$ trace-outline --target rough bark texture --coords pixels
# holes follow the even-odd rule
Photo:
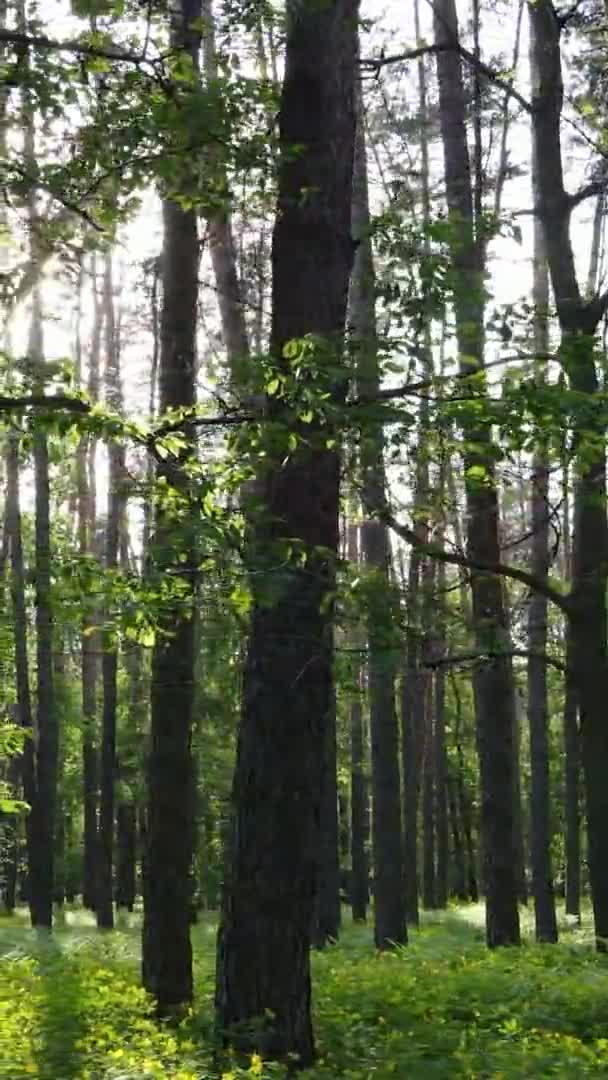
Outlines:
[[[194,785],[191,741],[194,692],[194,621],[188,602],[194,595],[194,560],[187,516],[176,519],[159,505],[151,551],[154,574],[162,575],[181,569],[186,593],[175,606],[168,604],[153,651],[151,683],[151,733],[147,775],[148,791],[142,964],[144,984],[156,997],[159,1013],[169,1013],[192,998],[192,954],[190,938],[191,873],[194,850]],[[191,407],[195,402],[195,354],[199,251],[196,214],[165,198],[163,205],[163,229],[161,343],[159,374],[159,404],[161,414],[170,408]],[[189,27],[202,16],[198,0],[183,0],[172,20],[172,46],[189,53],[196,65],[201,31]],[[180,554],[185,557],[185,563],[178,563]]]
[[[361,529],[362,560],[368,575],[367,615],[368,657],[368,688],[370,715],[373,814],[372,820],[375,938],[376,948],[389,948],[407,940],[403,890],[403,875],[401,835],[401,800],[399,758],[399,729],[395,698],[394,606],[391,602],[390,570],[391,556],[388,529],[383,523],[366,516]],[[373,398],[379,389],[375,303],[376,295],[375,273],[371,240],[365,132],[362,98],[359,93],[352,199],[352,232],[357,245],[349,296],[349,318],[356,355],[356,374],[359,394]],[[361,431],[360,458],[363,506],[366,515],[372,515],[376,507],[385,503],[386,493],[382,427],[370,420]]]
[[[514,690],[511,670],[505,656],[477,664],[475,672],[475,698],[481,785],[481,818],[486,884],[486,933],[488,945],[518,944],[520,939],[516,876],[514,871],[513,830],[514,757],[513,752]],[[472,373],[483,367],[483,223],[474,217],[470,168],[466,134],[466,112],[460,54],[455,49],[437,53],[441,129],[444,153],[447,204],[453,228],[452,257],[458,280],[454,299],[461,372]],[[494,481],[491,433],[471,418],[462,432],[470,448],[464,455],[467,508],[467,548],[471,559],[491,565],[500,561],[497,489]],[[502,584],[499,578],[475,572],[471,575],[474,633],[480,654],[490,646],[504,648],[508,633]],[[458,25],[454,0],[439,0],[434,6],[435,40],[438,46],[453,45],[458,42]],[[483,469],[483,481],[475,474]],[[470,393],[484,393],[483,387]]]
[[[320,799],[320,765],[332,688],[332,613],[330,600],[338,541],[339,455],[324,444],[327,431],[316,422],[300,426],[288,407],[277,401],[269,403],[270,416],[298,431],[303,440],[291,455],[272,453],[259,485],[264,507],[253,536],[251,558],[256,570],[264,566],[268,573],[252,575],[254,594],[233,791],[234,821],[221,925],[218,938],[217,1021],[226,1040],[279,1058],[293,1053],[304,1066],[314,1057],[310,1004],[309,944],[318,858]],[[322,6],[306,2],[288,6],[285,70],[279,117],[280,141],[283,152],[278,181],[279,203],[273,238],[273,276],[272,353],[280,364],[285,343],[311,333],[326,339],[334,360],[344,328],[351,261],[350,211],[355,125],[357,0],[335,0]],[[307,558],[304,567],[293,553],[294,541]],[[253,1034],[249,1025],[262,1021]]]
[[[608,659],[606,654],[608,559],[608,525],[606,513],[606,460],[604,423],[599,413],[584,409],[575,426],[577,446],[572,573],[569,624],[572,663],[580,710],[581,745],[587,812],[589,870],[598,949],[605,950],[608,939],[608,811],[608,726],[605,721],[605,704],[608,693]],[[544,229],[546,252],[562,336],[561,359],[571,389],[591,403],[600,390],[594,352],[594,337],[605,306],[597,297],[590,301],[583,300],[579,288],[570,233],[570,207],[565,189],[560,133],[563,96],[559,23],[550,0],[539,0],[530,6],[534,76],[532,89],[534,150],[538,167],[538,210]]]

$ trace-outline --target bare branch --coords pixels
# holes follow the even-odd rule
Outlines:
[[[70,52],[82,56],[96,57],[138,65],[146,61],[145,53],[136,53],[110,43],[106,45],[95,45],[75,39],[69,39],[63,40],[50,38],[45,35],[31,35],[13,30],[1,28],[0,33],[0,44],[10,44],[22,48],[30,47],[46,51]]]
[[[486,64],[457,41],[426,45],[397,54],[381,55],[377,58],[363,58],[360,62],[362,68],[374,72],[378,72],[386,66],[419,58],[424,55],[456,50],[466,62],[512,98],[528,113],[532,113],[532,104],[513,86],[513,81],[506,78],[498,71]]]
[[[547,653],[533,650],[511,648],[506,650],[500,649],[489,649],[482,652],[475,651],[445,655],[427,659],[422,662],[422,667],[434,669],[439,667],[455,665],[462,663],[481,661],[485,659],[499,658],[503,656],[527,659],[534,658],[543,660],[546,664],[555,668],[565,674],[568,670],[568,665]]]
[[[534,591],[543,595],[567,614],[571,611],[571,600],[569,596],[562,593],[548,581],[540,579],[520,568],[499,562],[488,563],[446,550],[437,543],[423,541],[414,530],[398,522],[387,507],[373,508],[368,510],[405,541],[419,549],[431,558],[449,564],[460,566],[479,573],[505,577],[519,582]]]
[[[568,195],[568,204],[570,211],[589,198],[605,193],[608,189],[608,177],[603,177],[592,181],[581,187],[578,191]]]

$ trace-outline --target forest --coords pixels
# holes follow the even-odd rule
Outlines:
[[[608,1076],[608,129],[608,0],[114,0],[0,0],[0,1080],[282,1080],[430,1080]]]

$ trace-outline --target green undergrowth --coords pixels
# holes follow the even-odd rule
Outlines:
[[[315,1068],[302,1074],[302,1080],[386,1080],[514,1078],[608,1076],[608,960],[595,956],[588,932],[564,928],[559,947],[531,945],[489,953],[484,947],[481,908],[460,908],[436,918],[428,916],[419,932],[412,933],[410,947],[377,957],[373,952],[369,928],[346,925],[340,944],[314,956],[315,1012],[319,1059]],[[180,1022],[161,1027],[155,1023],[148,998],[138,986],[139,947],[137,921],[110,934],[97,934],[86,913],[73,911],[51,941],[36,938],[22,916],[0,919],[0,1080],[140,1080],[212,1080],[212,1024],[214,925],[205,919],[193,931],[198,997],[193,1011]],[[245,1067],[223,1065],[228,1080],[279,1080],[283,1072],[254,1056]]]

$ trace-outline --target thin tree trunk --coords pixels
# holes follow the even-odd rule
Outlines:
[[[425,729],[423,775],[422,819],[423,829],[423,886],[422,895],[423,905],[426,910],[433,910],[436,906],[435,822],[435,739],[434,718],[433,679],[428,677],[425,698]]]
[[[36,811],[37,791],[33,713],[31,697],[28,650],[27,613],[25,591],[25,572],[22,537],[20,502],[19,463],[19,435],[11,433],[8,440],[7,453],[7,484],[5,517],[10,546],[11,574],[10,578],[15,658],[15,671],[18,720],[26,735],[20,759],[20,767],[24,797],[30,808],[26,816],[26,835],[27,845],[30,913],[32,925],[37,924],[37,910],[32,898],[40,894],[39,874],[39,862],[41,847],[37,826],[39,820]]]
[[[134,803],[124,801],[119,804],[117,810],[116,859],[116,891],[115,896],[117,908],[125,908],[129,913],[133,911],[136,893],[136,809]]]
[[[372,825],[374,884],[374,928],[376,948],[385,949],[407,941],[404,901],[401,832],[401,801],[399,759],[399,729],[395,698],[395,646],[393,642],[395,607],[391,597],[390,573],[391,555],[387,526],[370,516],[376,506],[384,504],[386,491],[382,428],[372,422],[367,424],[361,435],[360,458],[363,506],[366,516],[361,528],[362,557],[368,576],[367,607],[368,665],[373,807]],[[373,398],[377,393],[380,381],[378,364],[375,304],[376,294],[375,273],[371,243],[365,131],[362,96],[359,91],[352,199],[352,232],[357,244],[349,297],[349,316],[356,353],[356,374],[359,394]]]
[[[448,901],[449,845],[448,799],[448,768],[446,742],[445,687],[446,678],[445,667],[441,664],[435,672],[434,683],[435,736],[434,745],[435,767],[435,788],[436,838],[437,858],[436,881],[436,904],[439,909],[445,909]],[[445,595],[446,583],[445,564],[440,563],[437,568],[438,640],[438,651],[440,655],[445,651]]]
[[[366,922],[369,899],[367,846],[368,832],[368,800],[363,712],[363,677],[361,656],[356,653],[353,665],[353,692],[350,704],[351,772],[351,863],[350,896],[353,921]],[[352,565],[357,565],[359,561],[358,540],[358,527],[354,524],[348,524],[348,557]],[[360,634],[354,636],[355,650],[360,644]]]
[[[460,829],[457,794],[457,785],[452,776],[448,773],[447,785],[449,812],[449,818],[452,834],[453,883],[452,890],[457,899],[463,902],[469,899],[466,881],[466,867],[465,854],[462,836]]]
[[[84,830],[83,843],[83,874],[82,891],[83,907],[93,910],[96,904],[98,864],[98,770],[97,735],[97,684],[98,662],[96,653],[98,638],[95,632],[96,619],[93,611],[85,610],[82,621],[81,648],[83,797]],[[93,452],[93,440],[84,434],[80,439],[77,451],[76,468],[79,550],[81,557],[94,557],[96,518],[95,496],[89,482],[89,474],[94,471],[89,465]],[[94,306],[94,321],[89,362],[89,392],[95,389],[99,360],[102,308],[97,301]],[[82,382],[81,306],[79,305],[76,342],[77,378]],[[95,263],[93,264],[93,288],[96,293]]]
[[[96,913],[98,928],[111,930],[114,924],[113,901],[113,863],[115,816],[116,736],[118,698],[118,655],[110,612],[105,612],[106,626],[103,631],[102,674],[103,699],[100,768],[99,867]],[[105,547],[105,567],[112,574],[118,566],[119,543],[124,505],[125,453],[123,444],[112,442],[108,445],[109,475]],[[103,299],[105,330],[106,371],[105,376],[107,403],[115,411],[120,411],[122,406],[120,363],[115,320],[113,288],[112,257],[109,252],[105,257]]]
[[[250,558],[257,568],[268,572],[251,576],[254,595],[233,792],[234,824],[218,945],[217,1016],[224,1039],[273,1057],[294,1055],[299,1065],[309,1065],[314,1056],[310,1001],[310,934],[318,859],[318,826],[321,792],[319,767],[332,692],[332,605],[338,537],[339,458],[336,449],[325,445],[332,425],[300,424],[281,401],[270,399],[268,413],[304,439],[288,457],[271,453],[259,486],[265,513],[257,520]],[[357,0],[333,0],[325,5],[291,5],[288,12],[284,82],[279,117],[280,141],[284,153],[278,180],[278,210],[273,237],[273,279],[272,354],[280,366],[286,343],[312,333],[339,350],[344,329],[352,252],[350,210],[355,129]],[[265,1021],[251,1033],[251,1021]],[[273,581],[272,597],[265,589]]]
[[[547,667],[543,656],[547,650],[547,598],[537,592],[531,595],[528,608],[528,642],[530,653],[527,663],[528,705],[528,720],[530,744],[531,786],[531,850],[536,940],[543,942],[556,942],[558,937],[550,847],[551,843],[547,676]],[[546,440],[539,431],[539,442],[534,454],[530,507],[531,550],[530,569],[538,580],[547,580],[549,568],[549,464]],[[548,310],[549,306],[549,283],[542,224],[536,218],[534,225],[533,297],[534,315],[534,348],[539,357],[547,355],[549,348]],[[533,174],[539,167],[533,157]],[[537,189],[537,180],[533,179],[533,191]]]
[[[191,902],[191,873],[195,847],[194,824],[194,770],[191,746],[194,694],[195,630],[193,614],[195,557],[190,508],[180,515],[158,506],[152,554],[153,571],[160,577],[179,570],[185,593],[162,616],[152,658],[151,695],[151,735],[147,774],[148,795],[142,963],[144,985],[156,998],[159,1014],[168,1014],[191,1000],[193,992],[190,928]],[[162,303],[160,369],[160,411],[192,407],[196,399],[196,332],[199,250],[196,213],[165,198],[163,205]],[[188,55],[197,69],[200,43],[201,0],[183,0],[171,19],[172,46]],[[185,482],[180,496],[189,501],[190,493]],[[164,466],[159,466],[159,475],[171,479]],[[192,428],[184,429],[191,443],[194,436]]]
[[[517,886],[513,854],[513,816],[514,766],[513,751],[514,689],[511,669],[504,655],[478,664],[474,674],[481,784],[481,812],[486,888],[486,934],[489,947],[520,943]],[[460,279],[454,300],[461,373],[472,374],[483,368],[483,288],[484,252],[483,219],[474,215],[469,158],[466,133],[466,113],[460,54],[452,48],[437,54],[441,128],[444,151],[447,203],[453,226],[452,260]],[[464,454],[467,507],[467,543],[472,559],[485,563],[497,563],[500,556],[497,492],[494,475],[491,439],[487,429],[471,420],[462,432],[470,449]],[[480,654],[490,645],[505,645],[507,629],[502,581],[494,577],[473,572],[471,576],[475,638]],[[458,40],[458,24],[454,0],[437,0],[434,6],[435,40],[438,46],[453,46]]]
[[[465,768],[465,758],[462,740],[462,725],[463,715],[462,706],[457,679],[453,675],[452,680],[452,687],[455,703],[455,722],[454,739],[458,761],[456,785],[458,794],[458,803],[465,844],[467,864],[467,884],[468,898],[474,903],[478,901],[479,895],[477,872],[477,863],[474,844],[473,827],[472,801],[467,788]]]
[[[567,628],[566,635],[566,670],[564,692],[563,725],[565,761],[565,837],[566,883],[565,908],[567,914],[576,916],[580,921],[581,911],[581,833],[580,810],[580,734],[578,722],[577,691],[572,669],[573,655],[571,636]]]

